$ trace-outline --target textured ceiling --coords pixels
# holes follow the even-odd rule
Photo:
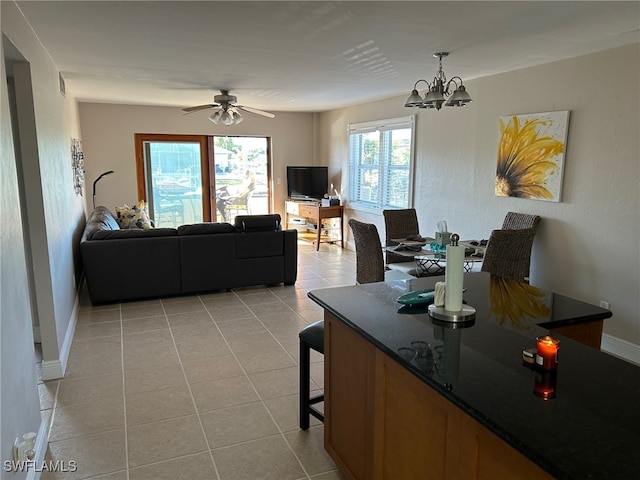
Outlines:
[[[21,1],[16,3],[66,79],[67,88],[81,101],[186,107],[211,102],[220,88],[230,89],[241,104],[273,111],[321,111],[408,93],[419,78],[432,79],[438,67],[433,52],[449,51],[451,55],[442,62],[446,76],[458,75],[467,80],[639,42],[640,3],[636,1],[619,2],[571,1],[501,2],[300,1],[296,2],[134,1]]]

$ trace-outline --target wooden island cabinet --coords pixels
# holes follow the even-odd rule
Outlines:
[[[432,288],[443,276],[312,290],[307,295],[324,309],[324,374],[325,448],[346,479],[370,480],[569,479],[629,480],[640,472],[640,388],[640,368],[565,336],[559,332],[599,331],[603,320],[611,317],[611,311],[526,284],[502,286],[503,282],[484,272],[465,274],[464,302],[476,308],[475,320],[462,324],[452,324],[429,317],[425,306],[402,307],[397,300],[406,293]],[[523,361],[523,351],[536,346],[536,336],[555,335],[560,342],[557,370],[544,370]]]
[[[347,479],[514,479],[533,480],[554,478],[425,384],[334,316],[327,312],[325,318],[325,448]]]

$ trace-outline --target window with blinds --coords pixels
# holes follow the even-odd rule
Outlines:
[[[349,203],[351,207],[378,210],[389,208],[408,208],[412,206],[413,177],[413,162],[414,116],[404,117],[349,125]]]

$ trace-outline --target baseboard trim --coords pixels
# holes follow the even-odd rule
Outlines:
[[[61,346],[58,359],[50,361],[43,361],[41,367],[43,381],[59,379],[64,377],[77,322],[79,303],[79,295],[77,291],[76,294],[74,305],[62,345]]]
[[[640,366],[640,345],[635,344],[607,334],[602,334],[601,350],[612,355]]]
[[[48,444],[49,428],[49,423],[42,420],[37,435],[35,449],[36,455],[34,461],[34,465],[43,465]],[[36,468],[29,468],[26,480],[39,480],[41,477],[42,469]]]

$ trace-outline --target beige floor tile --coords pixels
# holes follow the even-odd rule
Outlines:
[[[191,390],[197,406],[198,412],[202,413],[208,411],[247,403],[256,402],[259,398],[248,379],[245,375],[241,375],[212,381],[208,382],[198,383],[191,385]]]
[[[220,480],[292,480],[305,478],[304,472],[286,442],[279,435],[229,447],[213,450],[213,454],[220,476]],[[247,461],[250,457],[251,461]]]
[[[209,411],[201,414],[200,418],[211,448],[216,448],[235,444],[272,435],[279,433],[277,427],[261,401]]]
[[[266,329],[262,323],[254,317],[252,316],[248,318],[229,320],[231,321],[216,321],[217,324],[222,333],[225,337],[229,337],[237,335],[245,335],[254,333],[265,332]]]
[[[173,345],[173,339],[170,328],[163,328],[152,330],[128,333],[123,336],[123,347],[125,353],[133,349],[149,345]]]
[[[110,397],[86,403],[56,408],[51,427],[49,438],[51,442],[90,435],[124,428],[124,397]]]
[[[129,478],[126,470],[123,470],[123,471],[111,473],[110,474],[102,475],[94,477],[91,477],[91,480],[129,480]]]
[[[80,324],[77,325],[74,333],[74,339],[92,338],[96,337],[115,336],[121,336],[121,321],[115,321],[98,323]]]
[[[243,352],[236,354],[238,360],[244,369],[248,374],[278,369],[294,366],[297,364],[291,357],[286,350],[281,347],[277,347],[270,350],[259,350]]]
[[[196,413],[189,389],[185,384],[181,386],[165,388],[158,390],[130,395],[126,396],[126,420],[128,426],[138,425],[177,417],[192,415]]]
[[[93,375],[82,378],[63,378],[60,383],[57,399],[57,406],[66,406],[84,403],[89,403],[103,398],[114,397],[121,398],[123,394],[123,376],[121,371],[104,375]]]
[[[281,397],[276,397],[264,400],[266,406],[278,425],[281,431],[285,432],[299,430],[299,395],[289,395]],[[321,425],[321,421],[310,415],[310,426]]]
[[[153,366],[132,369],[125,371],[124,375],[125,379],[125,394],[128,396],[143,392],[147,392],[175,386],[186,385],[185,377],[181,366],[177,364],[175,365],[165,365],[160,368]]]
[[[171,459],[186,455],[199,453],[207,451],[207,445],[199,423],[197,417],[193,416],[175,418],[141,425],[128,427],[129,468]]]
[[[144,318],[164,315],[164,310],[159,300],[155,300],[151,302],[145,302],[144,304],[134,305],[123,304],[122,309],[122,319],[124,320]]]
[[[205,309],[204,305],[198,297],[179,297],[185,301],[177,301],[177,299],[171,299],[174,301],[167,301],[169,302],[162,301],[164,309],[166,315],[179,314],[193,312],[204,311]]]
[[[75,472],[43,472],[42,480],[72,480],[89,478],[95,476],[118,472],[126,469],[125,450],[125,430],[121,429],[105,433],[59,441],[49,443],[46,458],[54,462],[60,462],[68,466],[70,461],[75,461],[77,468]]]
[[[324,388],[324,362],[311,363],[310,367],[310,376],[312,381],[320,388]]]
[[[239,364],[233,355],[225,355],[217,357],[213,360],[208,359],[191,362],[183,362],[183,366],[187,379],[188,383],[192,384],[242,375],[243,372]]]
[[[150,330],[163,329],[167,329],[168,325],[166,317],[163,315],[157,315],[141,318],[135,318],[123,320],[123,334],[125,335],[138,332],[145,332]]]
[[[116,306],[109,309],[99,310],[83,310],[79,312],[77,322],[78,326],[106,322],[120,321],[120,308]]]
[[[121,308],[123,311],[128,310],[138,310],[141,308],[146,308],[160,306],[161,302],[159,298],[148,299],[135,301],[126,301],[121,303]]]
[[[201,309],[203,310],[193,312],[172,314],[167,316],[171,328],[187,327],[196,328],[202,325],[206,325],[213,324],[213,321],[208,311]]]
[[[299,430],[292,431],[285,434],[286,439],[305,469],[309,475],[313,475],[332,471],[337,468],[335,464],[324,450],[324,430],[322,426],[310,427],[307,431]]]
[[[133,468],[130,471],[130,476],[128,480],[212,480],[217,478],[211,457],[209,452],[186,456],[146,466]]]
[[[210,308],[207,303],[207,308],[216,322],[221,321],[230,321],[239,319],[250,318],[254,318],[252,311],[246,306],[243,303],[238,306],[219,308],[220,307]]]
[[[249,375],[250,379],[256,388],[261,398],[266,399],[298,393],[299,374],[297,366],[287,368],[256,373]]]
[[[54,380],[38,384],[38,389],[40,402],[40,406],[41,410],[53,408],[54,404],[55,397],[58,390],[60,381],[58,380]]]
[[[280,347],[279,343],[267,330],[245,335],[240,335],[228,337],[227,340],[232,351],[237,354],[244,352],[259,351],[267,351],[278,348]]]
[[[122,371],[122,357],[120,351],[112,352],[100,350],[94,353],[82,355],[74,354],[70,354],[65,373],[65,378],[76,378],[100,375],[114,374]]]
[[[77,357],[82,359],[93,355],[106,354],[115,356],[121,351],[122,343],[120,336],[108,336],[110,337],[94,338],[88,338],[74,339],[68,359],[73,360]]]
[[[243,303],[248,306],[263,305],[265,309],[270,307],[265,304],[270,304],[279,302],[279,300],[274,294],[267,290],[261,289],[263,290],[255,292],[249,293],[245,293],[241,292],[238,294]]]
[[[190,326],[182,327],[172,327],[171,330],[175,342],[177,346],[187,344],[195,344],[213,342],[222,339],[222,335],[216,325],[212,322],[209,324],[197,326],[199,328],[188,327]]]
[[[210,342],[185,343],[178,345],[177,348],[180,359],[180,361],[186,363],[203,361],[207,360],[214,361],[216,357],[228,355],[232,352],[231,351],[222,337],[221,336]]]
[[[169,345],[158,345],[152,344],[125,349],[124,354],[124,370],[155,366],[161,368],[165,365],[175,365],[179,363],[179,360],[176,349],[173,344]]]

